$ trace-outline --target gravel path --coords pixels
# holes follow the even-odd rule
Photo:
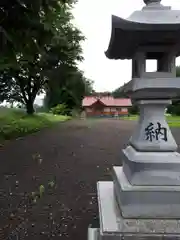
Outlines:
[[[36,240],[55,239],[80,239],[78,240],[87,239],[87,231],[88,225],[92,223],[95,227],[98,223],[98,213],[96,195],[96,182],[100,180],[111,180],[111,169],[113,165],[120,165],[122,158],[121,149],[125,147],[133,129],[137,125],[135,121],[112,120],[86,120],[70,121],[59,125],[51,129],[48,129],[22,139],[12,141],[8,143],[0,149],[1,168],[0,173],[0,239],[14,230],[14,234],[20,231],[22,239]],[[176,140],[180,137],[179,130],[172,130],[175,134]]]

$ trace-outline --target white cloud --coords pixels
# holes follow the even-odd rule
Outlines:
[[[129,17],[130,14],[136,10],[140,10],[143,6],[143,0],[113,0],[109,1],[99,0],[80,0],[73,11],[75,18],[75,23],[81,30],[86,37],[86,41],[83,43],[84,57],[85,58],[84,62],[80,64],[80,68],[85,72],[85,76],[95,81],[95,85],[94,86],[97,91],[101,91],[112,90],[120,86],[125,82],[129,81],[131,77],[131,61],[123,60],[125,61],[117,60],[110,60],[106,58],[104,53],[108,47],[111,31],[111,14],[116,15],[125,18]],[[165,5],[171,5],[173,9],[180,9],[180,1],[178,0],[170,1],[172,0],[164,0],[161,2]],[[147,67],[149,71],[155,69],[155,64],[151,62]],[[179,59],[178,61],[179,65],[180,63]]]

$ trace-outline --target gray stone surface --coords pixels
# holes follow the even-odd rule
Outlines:
[[[164,239],[175,238],[180,240],[180,154],[176,152],[177,146],[164,116],[166,106],[172,103],[170,99],[180,95],[180,79],[176,78],[175,58],[180,55],[180,46],[178,43],[180,34],[179,30],[180,20],[180,11],[172,11],[170,7],[163,6],[160,0],[143,0],[146,5],[141,11],[135,11],[127,20],[114,16],[112,19],[112,33],[109,47],[106,53],[107,57],[113,59],[132,59],[132,80],[124,86],[124,91],[128,93],[131,98],[140,108],[140,116],[139,121],[134,133],[130,139],[128,147],[124,151],[125,158],[123,163],[123,167],[113,167],[113,182],[98,182],[98,195],[100,222],[100,230],[99,239],[107,240],[112,239]],[[152,73],[146,72],[146,59],[157,59],[157,71]]]
[[[113,182],[98,182],[98,201],[99,205],[100,223],[100,232],[102,236],[109,235],[113,235],[120,236],[129,234],[129,237],[137,235],[138,236],[161,237],[166,235],[171,236],[180,236],[180,220],[174,219],[135,219],[126,219],[122,217],[120,210],[117,204],[113,188],[114,190]]]
[[[135,78],[125,85],[126,86],[124,89],[126,93],[130,92],[133,98],[140,99],[144,99],[142,98],[149,99],[155,99],[153,98],[160,99],[170,99],[176,97],[180,94],[180,78],[164,77],[166,78],[158,77],[154,77],[153,79],[153,74],[151,73],[144,73],[141,78]],[[143,79],[143,75],[145,76]]]
[[[158,24],[175,23],[179,23],[180,21],[180,11],[178,10],[171,10],[171,7],[169,6],[163,6],[162,4],[158,3],[154,2],[156,3],[147,4],[142,10],[133,12],[128,19],[128,20],[142,23],[160,23]]]
[[[138,124],[130,140],[130,144],[136,149],[139,151],[160,152],[176,151],[177,149],[177,145],[166,121],[164,114],[166,106],[170,104],[172,102],[169,100],[139,100],[141,101],[137,101],[137,103],[140,109],[140,115],[139,119]],[[156,132],[158,128],[158,124],[160,124],[160,133],[159,130],[156,136]],[[146,129],[148,128],[149,130]]]
[[[113,178],[114,185],[114,189],[118,204],[121,208],[122,215],[126,218],[153,218],[155,219],[160,218],[175,219],[180,218],[180,186],[143,186],[131,185],[127,179],[123,171],[122,167],[114,167]]]
[[[146,5],[153,3],[160,3],[162,1],[160,0],[143,0],[145,4],[148,4]]]
[[[153,186],[151,185],[157,186],[164,185],[169,186],[176,185],[180,185],[180,154],[177,152],[143,152],[137,151],[131,146],[127,146],[127,148],[123,150],[125,156],[123,160],[123,170],[129,182],[133,185],[148,185]]]
[[[95,228],[93,228],[89,227],[88,230],[88,240],[99,240],[100,232],[99,234],[99,229]]]
[[[121,215],[121,213],[117,205],[113,190],[113,182],[98,182],[98,193],[100,216],[100,229],[88,228],[88,240],[122,240],[120,239],[127,240],[140,240],[161,240],[168,239],[166,240],[175,239],[180,239],[180,220],[173,220],[151,219],[124,219]]]

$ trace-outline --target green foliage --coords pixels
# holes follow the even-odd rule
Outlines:
[[[46,96],[44,100],[44,106],[50,109],[60,103],[65,104],[66,104],[69,109],[79,108],[81,107],[81,103],[84,96],[85,95],[89,95],[93,90],[92,85],[92,81],[89,80],[84,77],[82,72],[77,69],[77,68],[73,66],[69,66],[66,64],[62,64],[61,66],[52,73],[51,79],[53,79],[54,80],[49,82],[46,91]]]
[[[180,127],[180,116],[166,116],[166,120],[167,120],[169,126],[172,127]],[[129,120],[136,121],[140,118],[139,117],[138,115],[131,115],[129,116],[125,116],[120,118],[124,120]]]
[[[124,89],[126,85],[125,83],[124,85],[118,88],[114,91],[112,93],[113,97],[116,98],[127,98],[128,97],[124,90]]]
[[[139,117],[138,115],[131,115],[127,116],[123,116],[119,119],[128,120],[132,120],[135,121],[133,120],[137,121]]]
[[[93,88],[93,83],[95,83],[91,80],[86,78],[85,77],[83,81],[84,81],[85,88],[84,89],[84,96],[90,96],[94,94],[95,92]]]
[[[108,91],[102,92],[97,92],[93,90],[88,94],[85,95],[88,96],[94,96],[103,97],[110,96],[108,97],[112,96],[112,93]]]
[[[70,115],[70,111],[66,105],[64,104],[59,104],[55,106],[56,107],[51,108],[51,113],[53,113],[55,115],[66,115],[64,116],[69,115]]]
[[[170,127],[180,127],[180,116],[167,116],[167,120]]]
[[[46,185],[46,186],[42,184],[39,186],[37,191],[31,193],[30,196],[31,201],[35,204],[41,199],[42,199],[42,197],[46,195],[44,194],[50,192],[47,190],[51,190],[51,194],[52,192],[57,186],[55,178],[51,179],[53,180],[49,180],[47,184]]]
[[[171,114],[173,115],[180,116],[180,104],[179,103],[176,105],[172,106],[172,113]]]
[[[45,186],[44,185],[40,185],[39,188],[39,193],[40,199],[42,197],[45,192]]]
[[[129,113],[130,115],[134,115],[139,114],[139,109],[137,105],[132,105],[129,109]]]
[[[72,17],[70,13],[70,10],[76,1],[72,0],[65,1],[61,0],[45,0],[47,1],[35,0],[30,1],[28,0],[11,0],[13,1],[2,0],[0,3],[0,8],[1,32],[0,37],[1,41],[0,56],[0,63],[1,69],[5,67],[18,67],[17,61],[17,53],[22,53],[30,61],[32,54],[43,51],[43,46],[46,46],[46,43],[50,42],[55,33],[56,27],[60,19],[64,26]]]
[[[180,103],[178,99],[177,101],[173,101],[172,103],[173,104],[169,106],[167,110],[167,113],[174,115],[180,116]]]
[[[0,55],[0,100],[15,101],[25,105],[28,114],[34,114],[34,109],[33,104],[37,94],[47,89],[47,85],[55,80],[51,76],[60,69],[62,69],[62,65],[64,65],[76,67],[78,61],[82,61],[82,49],[80,43],[84,40],[84,36],[81,33],[72,23],[73,17],[71,11],[73,6],[76,1],[72,0],[65,1],[61,0],[49,0],[45,1],[37,0],[28,1],[30,0],[7,1],[3,0],[0,4],[1,14],[0,13],[1,27],[1,39],[2,41]]]
[[[1,131],[0,139],[1,141],[19,137],[38,131],[43,128],[52,126],[54,124],[59,122],[68,120],[69,118],[70,117],[63,116],[57,115],[59,116],[55,116],[51,114],[41,113],[30,116],[29,116],[24,112],[20,110],[18,110],[2,108],[0,111],[0,133]]]
[[[180,77],[180,66],[176,66],[176,77]]]
[[[172,101],[172,105],[169,105],[167,109],[167,113],[171,113],[169,114],[180,116],[180,100],[178,99]],[[177,66],[176,69],[176,77],[180,77],[180,66]]]

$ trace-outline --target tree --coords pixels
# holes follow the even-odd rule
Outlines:
[[[68,1],[60,0],[10,0],[12,1],[4,0],[0,0],[0,18],[1,22],[0,41],[0,66],[2,70],[6,67],[18,67],[17,59],[16,57],[17,53],[22,53],[30,60],[32,55],[43,50],[42,46],[49,42],[54,35],[54,31],[56,28],[56,24],[61,18],[61,23],[67,23],[71,17],[70,9],[76,1],[74,0],[66,0]]]
[[[38,65],[38,60],[33,63],[21,64],[23,65],[19,64],[19,69],[17,69],[9,68],[7,72],[3,72],[1,76],[1,83],[5,82],[4,83],[4,86],[6,86],[8,80],[9,87],[9,91],[6,91],[6,93],[5,100],[10,101],[15,101],[24,105],[25,105],[28,114],[32,114],[34,113],[34,109],[33,104],[37,94],[40,93],[41,90],[45,82],[46,78],[41,72]],[[34,64],[37,63],[37,66]]]
[[[9,100],[10,97],[11,87],[14,83],[14,82],[11,76],[9,76],[8,72],[4,70],[5,71],[1,71],[0,80],[0,102],[2,102],[6,100]]]
[[[102,92],[98,92],[94,91],[89,95],[101,97],[112,96],[112,93],[108,91]]]
[[[176,77],[180,77],[180,66],[176,66]]]
[[[88,96],[93,90],[92,85],[92,81],[86,79],[83,74],[77,67],[71,66],[70,66],[66,64],[60,66],[57,70],[53,72],[51,77],[53,80],[47,85],[46,96],[44,100],[44,103],[47,108],[50,109],[55,106],[59,104],[66,104],[68,108],[72,110],[74,108],[80,108],[83,97],[87,94]]]
[[[139,107],[138,106],[134,104],[135,105],[132,105],[129,109],[129,114],[134,115],[140,114],[139,113]]]
[[[127,96],[127,95],[124,90],[124,88],[125,88],[127,84],[124,84],[124,85],[118,88],[114,91],[112,93],[113,97],[116,98],[126,98]]]
[[[168,106],[167,110],[167,114],[168,113],[175,115],[180,115],[180,95],[178,98],[172,101],[172,105]],[[176,69],[176,77],[180,77],[180,66],[177,66]]]
[[[90,96],[94,94],[95,92],[93,88],[93,86],[94,82],[91,80],[84,77],[84,81],[85,87],[84,96]]]
[[[62,1],[51,1],[53,0],[45,1],[32,1],[32,7],[28,0],[24,0],[13,5],[16,10],[22,12],[22,18],[17,20],[17,24],[20,24],[21,30],[22,32],[17,31],[17,34],[13,35],[10,26],[5,24],[6,30],[4,33],[4,38],[11,36],[15,43],[9,40],[6,43],[5,49],[10,49],[9,56],[6,51],[4,52],[8,57],[10,64],[1,64],[0,81],[1,99],[15,100],[23,104],[25,104],[28,114],[33,114],[34,111],[33,104],[37,94],[41,92],[50,81],[52,81],[51,72],[55,71],[60,68],[61,65],[65,64],[71,66],[75,66],[77,61],[81,61],[83,59],[81,55],[82,51],[80,43],[84,38],[79,30],[72,25],[71,21],[73,17],[70,12],[72,5],[75,1],[72,0],[65,3]],[[26,35],[23,39],[24,47],[19,46],[17,39],[24,36],[20,35],[22,34]],[[7,3],[6,13],[11,10],[10,6]],[[12,21],[11,16],[10,19],[6,19],[8,23]],[[7,78],[9,82],[6,86]],[[25,22],[21,25],[23,19]]]

